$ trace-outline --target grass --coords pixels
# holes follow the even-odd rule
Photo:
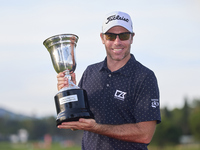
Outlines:
[[[25,144],[17,143],[19,144],[14,144],[7,142],[0,142],[0,150],[47,150],[45,149],[52,150],[81,150],[81,147],[80,146],[68,145],[69,146],[62,144],[58,143],[54,143],[50,146],[46,145],[45,147],[44,143],[38,142],[30,142]]]
[[[0,150],[81,150],[81,148],[80,146],[76,146],[69,143],[66,144],[68,145],[61,143],[54,143],[49,147],[47,146],[45,147],[44,143],[38,142],[31,142],[24,144],[12,144],[8,142],[0,142]],[[198,150],[200,149],[200,145],[179,145],[177,146],[169,146],[161,148],[154,146],[148,146],[149,150]]]
[[[170,146],[166,146],[161,148],[154,146],[149,146],[148,149],[151,150],[200,150],[200,145],[199,144],[197,145],[182,145]]]

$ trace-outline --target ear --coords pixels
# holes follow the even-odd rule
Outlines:
[[[104,36],[103,33],[100,33],[100,36],[103,44],[105,44],[104,40]]]

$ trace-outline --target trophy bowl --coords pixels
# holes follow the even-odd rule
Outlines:
[[[81,118],[95,118],[89,108],[89,102],[88,104],[87,94],[85,90],[80,88],[74,84],[71,80],[70,72],[71,73],[75,72],[76,67],[76,63],[75,50],[78,40],[78,36],[74,34],[60,34],[47,38],[42,44],[46,47],[50,54],[54,69],[58,73],[65,71],[65,77],[68,78],[69,86],[65,87],[58,91],[54,98],[57,112],[57,117],[56,122],[59,126],[62,122],[77,121]]]

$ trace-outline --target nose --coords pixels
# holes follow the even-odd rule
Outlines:
[[[121,41],[118,35],[117,34],[116,40],[115,38],[114,42],[116,45],[121,44]]]

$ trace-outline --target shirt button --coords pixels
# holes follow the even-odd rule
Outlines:
[[[111,77],[111,74],[109,74],[109,77]]]
[[[109,84],[105,85],[108,87],[109,87]]]

